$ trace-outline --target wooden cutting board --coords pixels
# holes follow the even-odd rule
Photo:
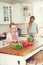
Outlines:
[[[29,46],[26,48],[24,48],[20,50],[14,49],[9,46],[8,46],[1,48],[0,49],[0,53],[8,54],[13,55],[21,56],[25,56],[35,50],[41,47],[42,46],[43,46],[43,45],[38,45],[40,44],[35,43],[37,44],[32,45],[34,46]]]

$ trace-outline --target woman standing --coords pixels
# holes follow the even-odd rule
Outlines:
[[[35,17],[33,16],[31,16],[30,19],[27,29],[27,33],[30,35],[33,35],[34,33],[34,35],[38,33],[38,25],[33,21],[35,21]]]

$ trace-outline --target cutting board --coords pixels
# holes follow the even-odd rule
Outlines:
[[[0,48],[0,53],[8,54],[13,55],[21,56],[25,56],[35,50],[41,47],[42,45],[43,47],[43,44],[39,45],[41,44],[34,43],[34,45],[33,46],[29,46],[20,50],[18,50],[13,48],[12,49],[10,45],[2,48]]]

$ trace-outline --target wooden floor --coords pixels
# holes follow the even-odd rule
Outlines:
[[[27,65],[43,65],[43,64],[40,63],[43,63],[43,50],[41,50],[41,51],[34,55],[34,56],[27,60]]]

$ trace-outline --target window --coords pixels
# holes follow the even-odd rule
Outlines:
[[[8,7],[7,6],[3,6],[3,10],[4,16],[4,21],[9,21],[8,11]]]

